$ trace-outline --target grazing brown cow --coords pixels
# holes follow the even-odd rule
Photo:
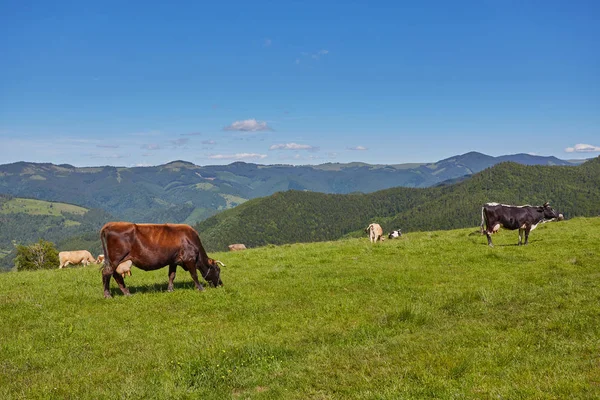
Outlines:
[[[90,252],[86,250],[79,250],[75,251],[65,251],[59,252],[59,268],[62,268],[70,264],[82,264],[87,266],[90,262],[91,263],[95,262],[95,260]]]
[[[190,272],[192,278],[198,290],[205,290],[198,280],[197,270],[200,270],[203,278],[214,286],[222,285],[219,264],[224,264],[208,257],[195,230],[188,225],[180,224],[137,224],[126,222],[108,222],[101,230],[100,234],[106,259],[102,274],[103,275],[104,295],[107,299],[111,296],[109,288],[111,275],[115,280],[124,295],[130,295],[129,291],[125,286],[122,274],[129,272],[132,265],[146,271],[154,270],[169,266],[169,276],[168,291],[172,291],[177,265]]]
[[[247,249],[245,245],[243,244],[232,244],[228,246],[228,247],[230,251],[238,251],[245,250]]]

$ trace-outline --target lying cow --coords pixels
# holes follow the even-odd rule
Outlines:
[[[398,238],[402,236],[400,229],[396,230],[395,230],[389,233],[388,237],[389,239]]]
[[[101,230],[100,234],[106,260],[102,273],[104,292],[104,297],[108,298],[112,297],[109,288],[112,275],[124,295],[130,294],[124,283],[123,274],[129,273],[132,265],[146,271],[154,270],[169,266],[169,275],[168,291],[172,291],[177,265],[181,266],[184,270],[189,271],[197,290],[204,290],[198,279],[198,270],[206,281],[215,286],[222,285],[219,264],[224,264],[208,257],[195,230],[188,225],[180,224],[137,224],[126,222],[108,222]]]
[[[245,245],[243,244],[232,244],[228,246],[228,247],[230,251],[238,251],[245,250],[247,249]]]
[[[506,205],[495,203],[487,203],[482,208],[482,214],[481,231],[486,233],[489,246],[493,247],[491,238],[491,234],[496,233],[501,227],[511,230],[519,229],[519,234],[518,245],[523,244],[522,236],[524,236],[524,245],[528,243],[529,232],[537,227],[537,224],[559,219],[561,214],[560,214],[550,207],[549,203],[546,203],[542,206],[518,206]]]
[[[95,260],[90,252],[86,250],[79,250],[77,251],[65,251],[59,252],[59,268],[62,268],[70,264],[74,265],[78,264],[82,264],[86,266],[90,263],[94,263]]]
[[[366,233],[368,233],[371,243],[374,243],[378,241],[383,241],[384,239],[383,235],[383,231],[380,225],[376,223],[371,223],[365,230]]]

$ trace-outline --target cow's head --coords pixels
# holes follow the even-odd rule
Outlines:
[[[224,285],[220,278],[220,272],[221,272],[219,264],[225,266],[222,262],[209,258],[208,261],[208,270],[203,278],[210,284],[215,287]]]
[[[547,201],[544,205],[538,208],[538,211],[542,212],[545,220],[559,219],[560,215],[557,211],[552,208],[548,202]]]

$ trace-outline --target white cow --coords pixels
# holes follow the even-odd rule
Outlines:
[[[399,229],[397,230],[395,230],[389,233],[388,237],[389,239],[398,238],[402,236],[401,230]]]
[[[382,241],[384,240],[383,231],[380,225],[376,223],[371,223],[365,230],[369,235],[369,236],[371,243],[374,243],[378,241]]]
[[[77,264],[82,264],[87,266],[90,263],[94,263],[95,259],[89,251],[85,250],[79,250],[77,251],[67,251],[59,252],[59,268],[62,268],[70,264],[74,265]]]

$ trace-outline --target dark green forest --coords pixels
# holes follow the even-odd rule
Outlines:
[[[227,210],[195,225],[208,251],[225,250],[229,243],[243,243],[250,247],[272,244],[334,240],[347,235],[353,236],[362,235],[362,230],[371,222],[379,222],[386,232],[399,228],[404,232],[453,229],[481,225],[481,206],[487,202],[496,202],[521,205],[525,204],[540,205],[547,201],[567,218],[578,216],[600,216],[600,157],[576,167],[526,166],[510,162],[498,164],[456,184],[421,189],[413,188],[393,188],[369,194],[336,195],[297,191],[281,192],[265,198],[252,200],[231,210]]]

